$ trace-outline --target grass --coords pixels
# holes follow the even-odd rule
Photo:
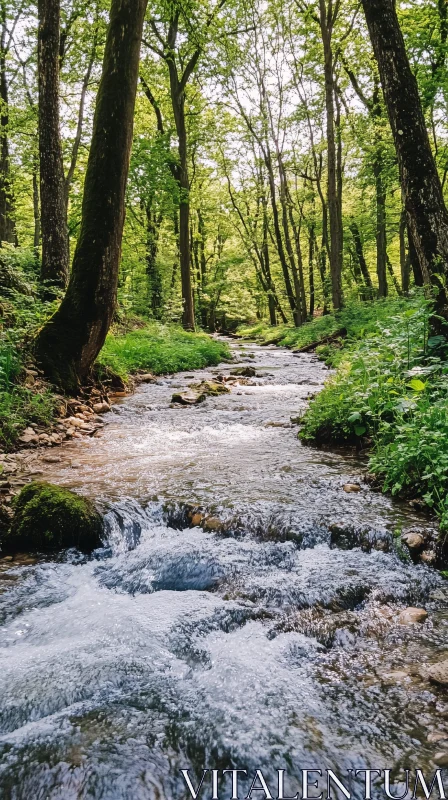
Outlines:
[[[134,372],[141,370],[147,371],[156,375],[198,369],[211,365],[216,365],[229,357],[229,351],[226,344],[201,333],[189,333],[177,326],[151,322],[140,328],[123,333],[110,333],[97,362],[98,366],[111,369],[125,380]]]
[[[448,530],[448,344],[444,336],[432,333],[430,324],[431,306],[420,293],[407,299],[389,300],[365,304],[352,304],[339,314],[317,319],[298,329],[283,327],[279,330],[280,344],[298,347],[318,340],[342,327],[347,328],[348,336],[338,348],[326,344],[315,351],[337,370],[320,394],[314,398],[303,418],[300,437],[304,442],[370,445],[369,469],[381,482],[383,490],[399,496],[422,498],[440,519],[441,529]],[[263,341],[279,339],[276,330],[258,326],[242,331]]]

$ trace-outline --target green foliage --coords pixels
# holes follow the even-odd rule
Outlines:
[[[77,546],[80,550],[90,551],[101,545],[101,537],[103,529],[102,518],[90,501],[66,489],[44,482],[32,482],[23,488],[14,503],[14,517],[10,530],[2,544],[11,550],[29,549],[41,551],[56,550]]]
[[[0,291],[0,448],[7,450],[13,449],[24,429],[31,424],[46,426],[53,420],[55,405],[54,398],[49,389],[41,385],[38,390],[27,386],[20,380],[24,375],[24,364],[27,358],[27,347],[33,334],[42,323],[54,310],[56,304],[43,301],[37,293],[34,253],[24,248],[9,249],[4,247],[0,267],[3,272],[3,279]]]
[[[448,382],[447,341],[442,335],[430,335],[430,306],[421,295],[416,295],[406,305],[401,301],[377,303],[372,306],[377,318],[372,331],[373,317],[364,331],[364,336],[357,341],[348,340],[343,350],[332,358],[338,369],[324,389],[312,402],[304,417],[300,438],[307,442],[361,443],[364,439],[372,445],[370,470],[382,480],[384,490],[399,495],[418,495],[440,516],[443,529],[448,527],[448,505],[446,499],[448,487]],[[345,319],[352,317],[354,309],[349,308],[345,313]]]
[[[185,370],[198,369],[210,365],[216,365],[230,356],[226,344],[201,333],[188,333],[178,326],[172,325],[163,325],[155,322],[122,335],[115,333],[109,335],[97,362],[99,366],[110,368],[125,379],[133,372],[140,370],[146,370],[156,374],[163,374]]]

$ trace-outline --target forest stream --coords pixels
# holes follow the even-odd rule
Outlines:
[[[323,451],[301,445],[295,420],[329,373],[314,355],[298,355],[283,349],[231,342],[234,364],[158,379],[115,404],[100,433],[58,448],[59,462],[40,466],[45,479],[86,494],[105,512],[107,542],[91,559],[74,552],[17,563],[1,562],[0,583],[0,797],[6,800],[162,800],[188,797],[181,768],[191,768],[195,786],[203,768],[263,769],[265,777],[285,767],[292,790],[302,767],[332,768],[339,776],[351,768],[390,768],[397,777],[406,766],[432,772],[442,762],[448,731],[448,701],[425,677],[424,668],[443,657],[448,640],[448,583],[429,565],[415,565],[398,550],[396,530],[431,524],[410,507],[375,492],[363,480],[367,464],[353,454]],[[235,367],[255,367],[256,375],[233,384],[231,391],[190,408],[171,405],[172,394],[202,380],[230,375]],[[407,606],[427,609],[427,620],[417,624],[404,624]],[[211,798],[209,784],[199,797]],[[221,797],[231,797],[228,781]]]

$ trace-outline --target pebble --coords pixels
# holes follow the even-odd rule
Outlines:
[[[361,491],[361,486],[360,488],[359,484],[354,484],[348,483],[343,486],[343,490],[347,493],[356,493]]]

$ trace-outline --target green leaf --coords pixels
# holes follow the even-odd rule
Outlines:
[[[406,385],[414,391],[419,392],[424,391],[426,387],[426,383],[425,383],[419,379],[415,378]]]
[[[366,427],[362,425],[357,425],[359,426],[355,426],[355,433],[357,436],[361,436],[365,434],[367,429],[366,428]]]

